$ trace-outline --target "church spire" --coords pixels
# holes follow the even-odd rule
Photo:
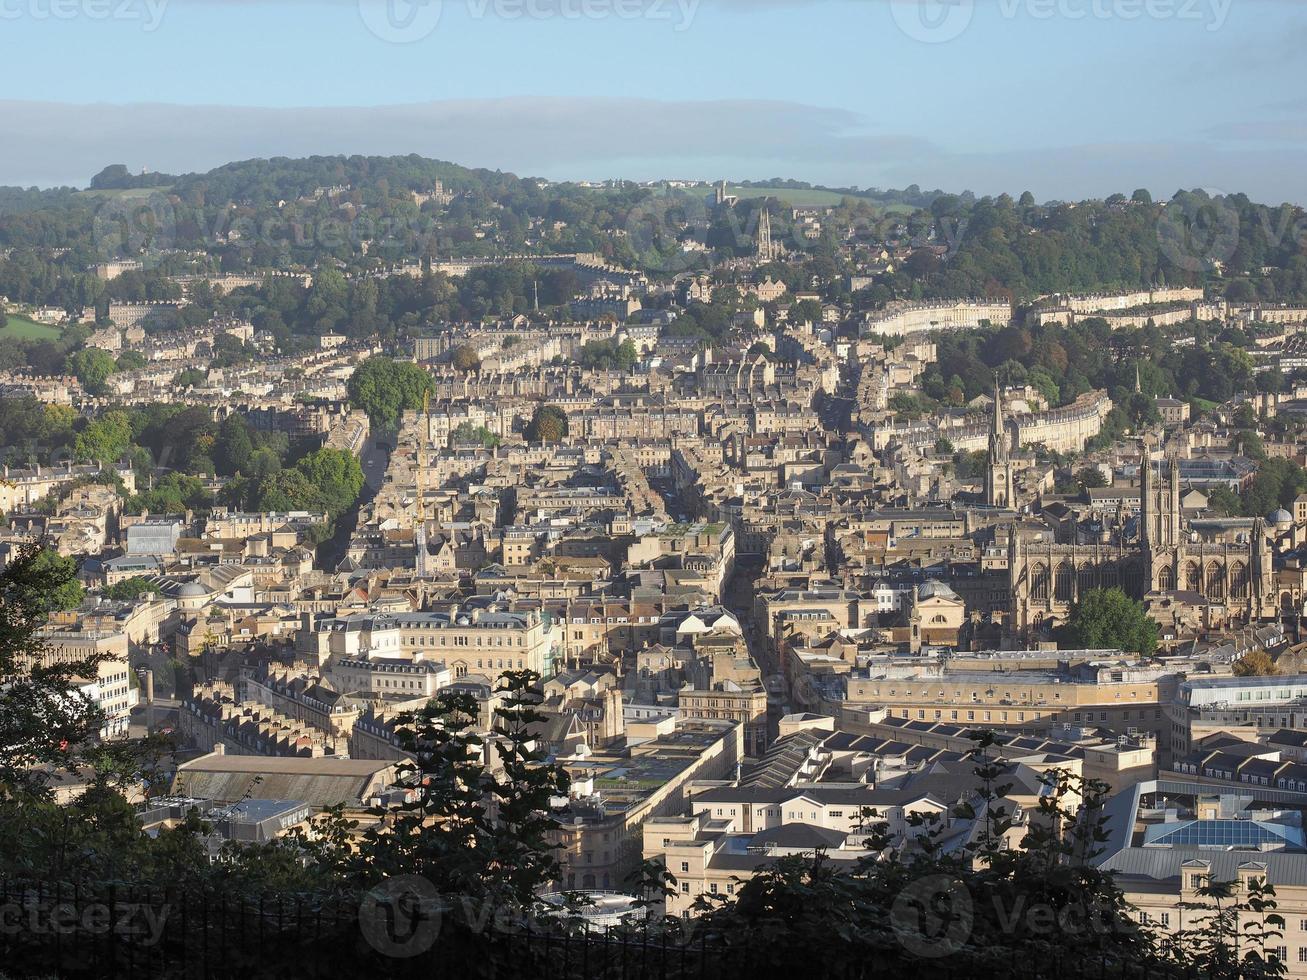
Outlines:
[[[1007,453],[1007,438],[1004,423],[1001,386],[996,372],[995,377],[994,399],[989,446],[992,462],[1006,459]]]
[[[1014,503],[1014,491],[1013,468],[1010,461],[1002,408],[1002,393],[996,374],[995,379],[994,408],[989,439],[989,460],[986,483],[986,502],[989,506],[1004,508],[1012,507]]]

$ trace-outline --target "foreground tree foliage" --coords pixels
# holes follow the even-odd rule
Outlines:
[[[51,611],[80,602],[81,591],[72,562],[37,544],[21,551],[0,573],[0,796],[39,789],[48,768],[69,764],[77,747],[88,744],[101,725],[99,713],[79,688],[78,678],[95,675],[96,658],[58,663],[39,634]]]

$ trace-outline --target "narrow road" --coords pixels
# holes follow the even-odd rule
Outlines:
[[[319,546],[315,560],[315,567],[333,571],[346,554],[351,536],[357,525],[360,508],[372,500],[383,486],[389,460],[389,448],[371,438],[366,443],[360,458],[364,476],[364,487],[354,506],[337,519],[333,536]]]

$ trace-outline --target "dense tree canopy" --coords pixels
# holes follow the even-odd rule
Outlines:
[[[568,431],[568,421],[566,413],[559,407],[551,405],[541,405],[535,411],[525,431],[525,436],[529,442],[558,442],[566,438]]]
[[[1156,651],[1158,636],[1158,626],[1145,612],[1142,604],[1131,599],[1119,588],[1089,590],[1081,596],[1060,639],[1064,646],[1080,649],[1117,649],[1147,657]]]
[[[377,356],[366,360],[356,369],[348,384],[349,397],[354,406],[366,412],[374,428],[385,431],[393,431],[397,428],[403,412],[421,409],[424,396],[432,391],[431,376],[415,363],[401,362],[385,357]]]
[[[67,364],[69,372],[75,376],[89,394],[98,395],[105,393],[107,378],[117,369],[117,364],[110,354],[98,348],[84,348],[69,356]]]

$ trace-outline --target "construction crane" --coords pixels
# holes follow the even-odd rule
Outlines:
[[[415,574],[420,578],[426,576],[427,552],[425,506],[425,473],[428,457],[428,446],[431,436],[430,407],[430,390],[423,395],[423,417],[422,424],[419,428],[419,444],[417,458],[417,470],[415,476],[416,498],[414,533],[415,559]]]

